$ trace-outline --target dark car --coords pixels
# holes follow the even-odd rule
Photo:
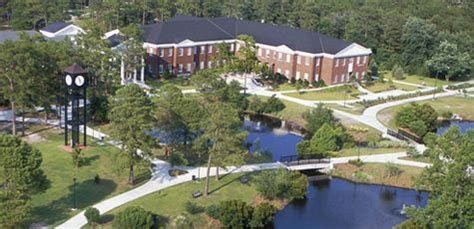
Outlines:
[[[252,82],[256,85],[262,87],[264,86],[263,81],[261,79],[257,78],[252,78]]]

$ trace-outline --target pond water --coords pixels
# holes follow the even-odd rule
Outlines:
[[[461,131],[461,133],[465,133],[468,129],[473,129],[474,131],[474,121],[449,121],[451,122],[446,122],[441,125],[441,126],[437,128],[437,133],[438,135],[442,135],[445,132],[452,126],[459,126]]]
[[[262,116],[247,116],[244,121],[244,129],[249,132],[246,140],[247,144],[251,144],[250,152],[260,151],[267,151],[272,153],[273,161],[280,161],[282,157],[286,156],[297,155],[297,150],[296,145],[304,138],[299,134],[293,132],[286,127],[284,121],[282,121]]]
[[[428,193],[424,192],[417,192],[413,190],[380,185],[357,184],[343,179],[335,178],[330,180],[316,181],[311,182],[308,191],[307,199],[303,200],[293,201],[282,210],[277,213],[273,223],[275,228],[296,228],[300,229],[307,228],[342,228],[346,229],[351,228],[378,228],[376,229],[391,228],[407,219],[405,216],[400,214],[403,204],[407,205],[425,206],[427,202]]]

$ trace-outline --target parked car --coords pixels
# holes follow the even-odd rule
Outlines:
[[[261,79],[257,78],[252,78],[252,82],[256,85],[262,87],[264,86],[263,81]]]

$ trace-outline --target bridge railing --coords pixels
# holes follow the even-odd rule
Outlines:
[[[331,158],[313,159],[300,159],[299,160],[298,155],[291,155],[289,156],[282,156],[280,162],[286,165],[287,166],[304,165],[307,164],[327,164],[331,162],[330,159]]]

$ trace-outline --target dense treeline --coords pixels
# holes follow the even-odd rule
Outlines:
[[[28,0],[3,0],[7,7],[2,11],[11,12],[10,25],[16,29],[36,28],[40,24],[46,24],[51,21],[64,19],[68,11],[77,16],[90,16],[97,19],[105,30],[123,27],[131,23],[143,24],[166,19],[178,13],[189,15],[212,17],[226,16],[250,20],[261,21],[317,31],[339,38],[354,41],[372,49],[379,68],[391,70],[395,64],[403,66],[408,73],[415,73],[434,76],[436,71],[442,76],[449,75],[451,79],[468,76],[472,67],[472,56],[474,52],[474,1],[466,0],[432,0],[426,1],[404,0],[346,0],[336,1],[314,0],[160,0],[53,0],[48,1]],[[441,66],[431,67],[427,63],[437,52],[442,54],[446,49],[440,46],[441,41],[449,41],[452,54],[456,55],[451,60],[464,63],[456,69],[446,69]]]

